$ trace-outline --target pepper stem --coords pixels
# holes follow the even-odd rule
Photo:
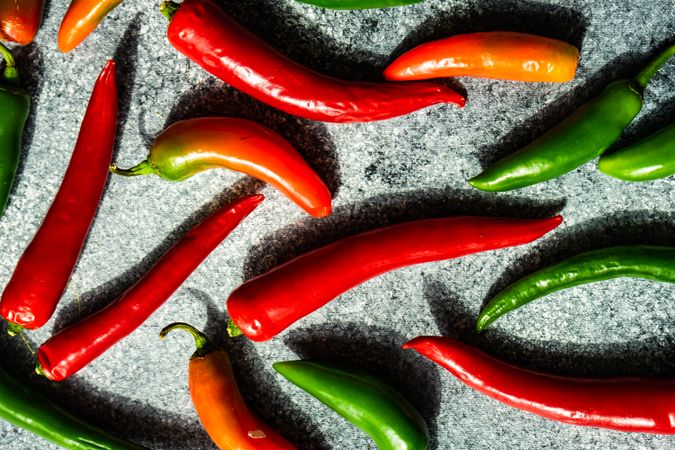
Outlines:
[[[22,333],[23,327],[20,325],[16,323],[12,322],[8,322],[7,333],[11,336],[15,336]]]
[[[122,169],[113,164],[110,165],[109,170],[114,174],[125,176],[137,176],[144,175],[155,174],[155,169],[152,164],[149,160],[145,160],[133,167],[128,169]]]
[[[169,325],[162,329],[159,335],[161,339],[164,339],[168,333],[176,329],[181,329],[190,333],[195,340],[196,350],[192,356],[192,358],[203,356],[209,352],[209,346],[210,346],[207,336],[192,326],[188,324],[180,322],[176,322]]]
[[[242,335],[243,333],[241,330],[231,318],[228,322],[227,327],[227,332],[229,336],[233,338]]]
[[[2,80],[6,83],[13,86],[17,86],[20,84],[19,75],[16,65],[14,57],[10,50],[4,45],[0,41],[0,53],[4,59],[6,64],[4,71],[0,77],[0,80]]]
[[[160,11],[170,23],[174,15],[181,5],[178,3],[169,0],[165,0],[160,7]]]
[[[661,67],[673,56],[675,55],[675,45],[671,45],[663,51],[646,67],[635,77],[635,82],[644,90],[648,84]]]

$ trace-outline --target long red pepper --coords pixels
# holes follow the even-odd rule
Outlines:
[[[22,327],[32,329],[40,328],[49,320],[65,290],[84,243],[99,204],[109,172],[117,124],[118,101],[114,61],[109,61],[103,69],[96,82],[70,162],[59,190],[39,229],[20,259],[0,301],[0,313],[10,324],[10,333],[16,333]]]
[[[379,83],[340,80],[320,74],[291,60],[233,20],[214,0],[185,0],[181,5],[166,1],[162,6],[163,12],[171,21],[168,31],[168,39],[175,48],[207,71],[234,87],[259,100],[288,113],[314,120],[328,122],[363,122],[387,119],[406,114],[439,103],[454,103],[462,107],[466,101],[463,97],[445,85],[433,82]]]
[[[420,220],[387,227],[353,236],[300,256],[266,273],[248,281],[232,292],[227,302],[227,309],[232,320],[242,333],[255,341],[264,341],[272,338],[296,321],[309,314],[358,284],[383,273],[412,264],[449,259],[473,253],[528,243],[540,237],[558,226],[562,220],[561,216],[544,219],[520,219],[477,217],[458,217]],[[237,329],[231,328],[233,334],[237,333]]]
[[[609,378],[602,379],[565,377],[532,371],[503,362],[459,341],[442,337],[418,337],[403,345],[404,349],[413,349],[445,368],[470,387],[503,403],[551,419],[571,424],[606,428],[623,431],[668,434],[675,434],[675,379]]]
[[[45,342],[38,350],[38,371],[51,380],[60,381],[72,375],[87,365],[137,328],[177,290],[184,281],[197,267],[222,241],[247,216],[262,202],[264,197],[258,194],[241,199],[219,210],[188,232],[170,249],[157,262],[140,280],[113,302],[103,309],[64,329]]]

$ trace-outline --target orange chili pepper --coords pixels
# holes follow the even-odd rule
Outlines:
[[[64,53],[72,50],[80,44],[98,25],[105,16],[112,10],[120,4],[124,0],[72,0],[61,24],[58,35],[58,47]]]
[[[0,0],[0,40],[10,41],[18,43],[22,45],[26,45],[32,42],[40,26],[42,19],[44,7],[44,0]]]
[[[579,50],[571,44],[555,39],[523,33],[499,31],[501,32],[484,32],[459,35],[423,44],[403,54],[385,69],[384,75],[387,80],[418,80],[442,77],[451,77],[466,76],[532,82],[565,82],[573,79],[578,65]]]
[[[258,419],[250,410],[245,403],[237,385],[230,360],[223,350],[216,351],[212,349],[206,336],[186,323],[174,323],[164,328],[160,333],[161,339],[174,329],[182,329],[189,332],[194,337],[197,347],[189,362],[189,388],[194,406],[206,431],[219,448],[223,450],[247,450],[251,449],[288,450],[296,448],[275,431]]]

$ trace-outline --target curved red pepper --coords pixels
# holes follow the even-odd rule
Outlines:
[[[562,220],[562,216],[544,219],[517,219],[478,217],[458,217],[415,221],[387,227],[360,234],[328,245],[296,258],[266,273],[248,281],[232,292],[227,302],[227,309],[232,320],[246,336],[255,341],[264,341],[272,338],[296,321],[316,310],[343,293],[373,277],[395,269],[418,263],[450,259],[473,253],[528,243],[540,237],[558,226]]]
[[[80,253],[99,204],[108,175],[108,170],[111,160],[117,125],[118,101],[114,61],[109,61],[97,79],[68,168],[57,194],[38,231],[20,259],[0,301],[0,314],[10,322],[10,331],[15,332],[22,327],[33,329],[41,327],[50,319],[66,287]]]
[[[44,0],[0,0],[0,40],[11,41],[16,42],[22,45],[26,45],[32,42],[38,32],[42,19],[44,7]]]
[[[374,83],[338,80],[315,72],[289,59],[236,22],[213,0],[186,0],[180,5],[166,1],[163,7],[169,17],[173,15],[168,31],[168,39],[175,48],[207,71],[234,87],[259,100],[288,113],[314,120],[328,122],[363,122],[387,119],[412,112],[439,103],[454,103],[462,107],[466,99],[443,84],[427,82],[392,83],[388,82]]]
[[[217,211],[182,237],[143,277],[116,300],[103,309],[62,330],[39,347],[38,354],[39,365],[37,371],[52,380],[60,381],[76,373],[137,328],[177,290],[184,281],[196,268],[222,241],[232,230],[262,202],[264,197],[258,194],[241,199]]]
[[[613,378],[601,379],[565,377],[536,372],[507,364],[457,340],[441,337],[418,337],[403,345],[404,349],[413,349],[447,369],[470,387],[503,403],[547,418],[571,424],[606,428],[623,431],[668,434],[675,434],[675,380],[664,380],[637,378]]]

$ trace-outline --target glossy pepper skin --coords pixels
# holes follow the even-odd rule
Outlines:
[[[237,328],[253,341],[264,341],[272,338],[298,320],[318,309],[348,290],[374,277],[393,270],[414,264],[451,259],[474,253],[529,243],[557,227],[562,222],[562,216],[544,219],[516,219],[481,217],[457,217],[421,220],[386,227],[349,237],[295,258],[258,277],[249,280],[232,292],[227,302],[227,309],[233,323],[230,327],[231,334],[237,334]]]
[[[426,450],[429,445],[429,433],[426,423],[418,411],[399,393],[383,381],[358,369],[315,361],[289,361],[273,363],[274,369],[291,382],[301,388],[365,432],[374,440],[380,450]]]
[[[465,101],[463,97],[449,88],[439,83],[375,83],[340,80],[317,73],[289,59],[236,22],[213,0],[185,0],[181,5],[166,1],[162,6],[164,14],[171,20],[168,30],[168,40],[176,49],[210,73],[234,87],[259,100],[287,113],[314,120],[326,122],[363,122],[387,119],[406,114],[439,103],[455,103],[462,107]]]
[[[582,378],[558,376],[526,369],[503,362],[459,341],[450,338],[429,336],[416,338],[405,344],[402,348],[413,349],[448,370],[466,385],[507,405],[553,420],[575,425],[606,428],[620,431],[663,434],[675,434],[675,424],[672,419],[675,415],[675,380],[640,378]]]
[[[236,226],[262,202],[263,195],[253,195],[237,201],[220,209],[187,233],[170,249],[165,253],[145,275],[111,304],[55,334],[38,349],[38,365],[36,371],[54,381],[60,381],[72,375],[87,365],[137,328],[177,290],[184,281]]]
[[[66,287],[79,256],[99,204],[108,175],[116,132],[118,104],[114,61],[109,61],[103,69],[96,82],[69,165],[56,196],[35,236],[22,255],[0,299],[0,313],[10,324],[10,332],[15,332],[21,328],[34,329],[41,327],[50,319]]]
[[[263,126],[251,121],[237,118],[207,117],[176,122],[158,136],[147,159],[131,169],[126,170],[111,166],[112,173],[131,176],[135,175],[154,174],[171,181],[181,181],[199,172],[218,167],[239,171],[260,179],[272,185],[314,217],[322,218],[331,213],[331,195],[327,187],[296,150],[278,134]]]
[[[348,10],[363,9],[384,8],[389,7],[410,5],[422,2],[423,0],[298,0],[299,2],[330,9],[344,9]]]
[[[638,142],[621,149],[609,155],[601,157],[598,163],[598,169],[602,172],[613,177],[626,181],[641,182],[664,178],[675,174],[675,123]]]
[[[174,323],[164,328],[159,335],[164,339],[168,333],[178,328],[188,332],[194,337],[197,348],[189,361],[189,389],[194,406],[206,431],[217,446],[222,450],[253,450],[257,449],[274,450],[295,450],[296,448],[271,428],[260,420],[247,406],[239,390],[230,360],[225,351],[213,349],[205,335],[186,323]]]
[[[612,83],[597,97],[582,106],[570,116],[529,145],[518,151],[498,161],[482,173],[470,180],[469,184],[478,189],[486,191],[505,191],[521,188],[562,176],[589,161],[599,156],[616,141],[642,108],[643,101],[642,94],[648,83],[655,73],[675,52],[675,46],[671,46],[663,52],[633,80],[619,80]]]
[[[566,289],[576,286],[621,277],[634,277],[664,282],[675,283],[675,247],[634,245],[601,249],[574,256],[556,264],[537,271],[512,284],[499,293],[484,307],[479,316],[476,329],[481,332],[500,317],[534,300],[559,290]]]
[[[0,40],[15,42],[21,45],[26,45],[31,43],[34,39],[37,33],[41,23],[44,9],[44,0],[0,0]]]
[[[0,118],[0,217],[3,215],[11,192],[19,160],[22,144],[22,137],[24,128],[30,109],[30,99],[26,93],[22,91],[19,85],[19,76],[15,66],[14,58],[10,51],[0,42],[0,52],[3,56],[6,64],[4,70],[0,75],[0,110],[3,114]]]
[[[384,75],[387,80],[420,80],[444,77],[459,77],[463,76],[532,82],[566,82],[573,79],[578,65],[579,51],[576,47],[563,41],[524,33],[498,31],[463,34],[423,44],[410,50],[399,57],[385,69]]]
[[[115,437],[68,412],[41,394],[33,390],[0,367],[0,418],[36,434],[67,449],[80,450],[142,450],[146,448]],[[35,448],[42,448],[38,443]]]
[[[62,21],[58,34],[58,47],[63,53],[71,51],[87,38],[87,37],[112,10],[124,1],[122,0],[72,0],[70,5]]]

